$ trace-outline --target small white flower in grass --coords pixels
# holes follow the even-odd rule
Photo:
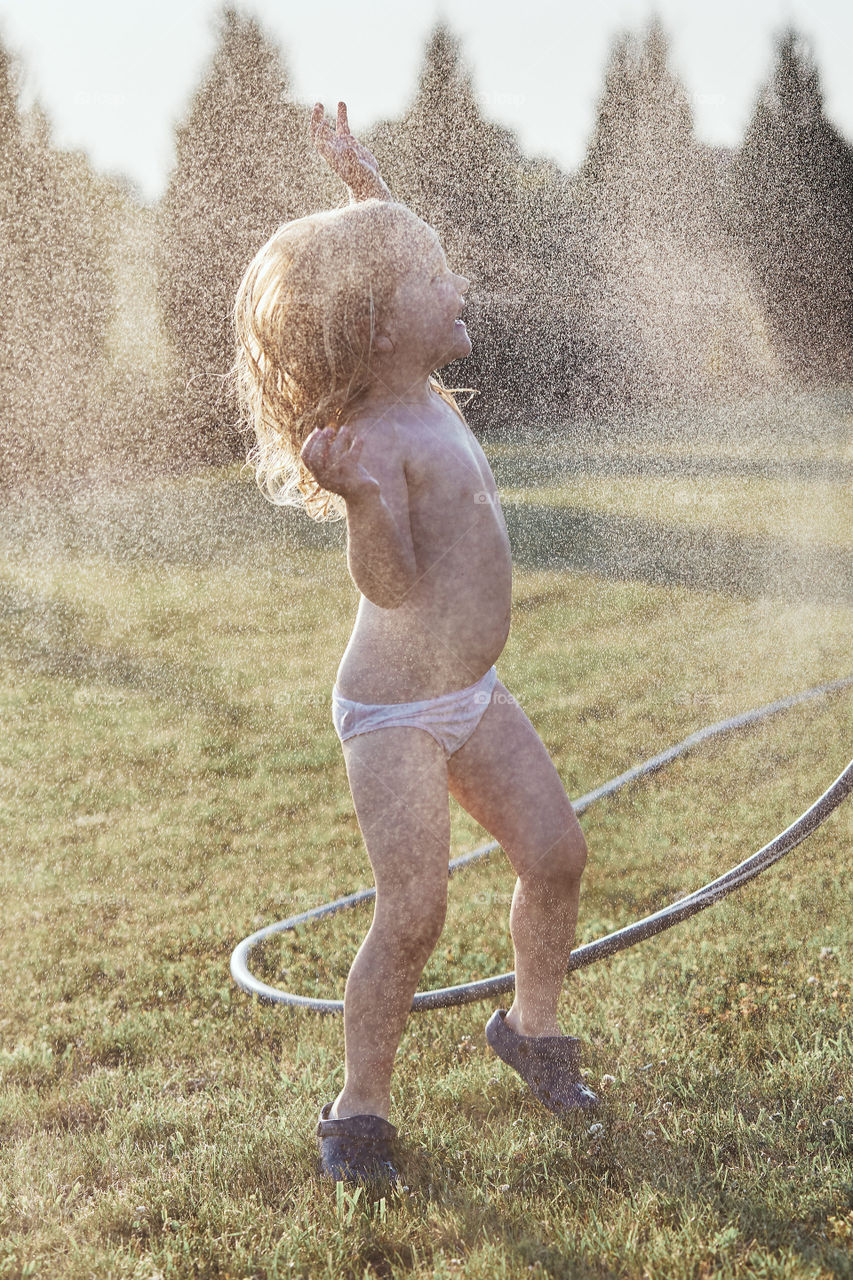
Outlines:
[[[498,1191],[501,1193],[509,1192],[510,1188],[510,1184],[503,1184],[498,1187]]]
[[[819,959],[823,960],[835,954],[834,948],[830,946],[826,946],[821,948],[819,955]]]
[[[845,1095],[841,1094],[834,1099],[834,1103],[837,1105],[843,1104],[846,1100]]]
[[[816,976],[810,975],[807,979],[807,984],[815,984],[818,980]]]
[[[657,1139],[657,1135],[655,1131],[651,1129],[647,1129],[643,1134],[644,1138],[650,1141],[654,1141]]]
[[[589,1128],[587,1132],[591,1136],[602,1133],[604,1130],[604,1125],[601,1123],[593,1123]]]
[[[606,1074],[601,1077],[600,1084],[603,1086],[617,1083],[616,1082],[616,1078],[612,1075]]]

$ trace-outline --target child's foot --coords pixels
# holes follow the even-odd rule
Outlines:
[[[358,1106],[354,1107],[344,1104],[342,1115],[339,1109],[342,1095],[339,1094],[330,1105],[328,1119],[344,1119],[356,1115],[375,1115],[385,1120],[389,1119],[387,1109],[380,1106],[371,1105]]]
[[[509,1012],[505,1013],[504,1020],[505,1025],[517,1034],[529,1038],[537,1038],[543,1036],[554,1036],[558,1037],[562,1034],[555,1022],[552,1027],[540,1031],[532,1032],[522,1026],[520,1015],[513,1007]]]
[[[600,1104],[598,1097],[580,1079],[580,1042],[577,1038],[560,1035],[529,1037],[518,1034],[506,1021],[506,1011],[498,1008],[486,1024],[486,1039],[497,1055],[520,1074],[540,1102],[557,1115],[596,1109]]]
[[[322,1109],[316,1131],[320,1157],[320,1170],[321,1176],[348,1183],[388,1183],[396,1186],[401,1180],[393,1162],[393,1148],[397,1134],[396,1127],[381,1116],[366,1114],[338,1119],[330,1116],[333,1103],[326,1103]]]

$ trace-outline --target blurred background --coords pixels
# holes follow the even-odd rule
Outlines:
[[[44,2],[0,11],[0,174],[3,300],[0,374],[0,482],[7,488],[62,488],[70,478],[171,473],[243,462],[248,444],[224,378],[232,358],[230,312],[238,281],[252,255],[281,222],[346,201],[346,192],[307,145],[311,104],[322,98],[332,119],[338,97],[349,100],[351,126],[375,153],[393,193],[438,228],[452,265],[471,279],[466,316],[474,353],[442,374],[447,385],[478,389],[465,411],[480,438],[562,431],[581,444],[610,420],[629,438],[652,413],[684,415],[718,406],[724,424],[745,404],[820,404],[846,423],[853,408],[853,99],[837,64],[849,15],[810,5],[808,21],[770,6],[692,14],[685,6],[608,6],[582,16],[535,3],[522,24],[504,5],[405,6],[331,6],[324,29],[290,6],[180,6],[109,10],[92,1],[72,13]],[[816,26],[831,69],[833,116],[815,43]],[[473,46],[488,69],[483,86]],[[680,68],[695,65],[695,84]]]

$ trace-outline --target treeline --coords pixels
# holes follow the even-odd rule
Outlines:
[[[112,302],[108,260],[116,204],[113,187],[99,179],[80,154],[66,154],[51,147],[49,123],[37,104],[24,116],[17,110],[17,93],[8,56],[0,49],[0,265],[3,299],[0,340],[0,445],[4,476],[50,473],[63,476],[73,473],[80,448],[80,440],[102,373],[97,355],[103,348]]]
[[[442,373],[446,384],[480,388],[466,411],[475,429],[614,412],[626,407],[736,396],[774,388],[853,380],[853,149],[826,118],[817,67],[805,39],[791,27],[776,38],[771,70],[739,149],[712,148],[697,142],[687,90],[670,68],[666,34],[655,19],[641,35],[621,34],[612,43],[588,152],[575,174],[523,153],[514,134],[484,117],[460,43],[443,23],[428,38],[414,96],[401,119],[379,122],[363,139],[376,155],[391,190],[439,230],[452,264],[472,280],[466,308],[473,355]],[[0,199],[4,298],[0,376],[0,473],[5,480],[53,476],[63,482],[96,464],[131,472],[243,461],[248,446],[225,375],[232,360],[230,310],[247,261],[281,222],[347,201],[345,190],[308,146],[309,105],[294,101],[282,52],[256,21],[228,5],[219,13],[217,46],[176,132],[176,159],[160,206],[145,208],[125,181],[95,173],[83,154],[57,151],[39,106],[22,113],[11,57],[0,47]]]

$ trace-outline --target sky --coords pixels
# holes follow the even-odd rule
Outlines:
[[[671,65],[688,89],[698,138],[712,145],[738,146],[758,93],[772,66],[774,36],[791,22],[810,41],[821,75],[826,114],[848,141],[853,142],[853,5],[844,0],[656,0],[440,0],[246,0],[240,10],[259,19],[281,48],[295,98],[309,104],[319,99],[333,116],[338,98],[347,101],[351,129],[357,135],[379,119],[399,116],[413,95],[426,37],[438,19],[444,19],[461,40],[484,115],[514,130],[528,155],[550,157],[568,171],[581,162],[590,137],[610,44],[619,31],[642,31],[653,14],[659,15],[670,41]],[[0,0],[0,39],[23,65],[22,106],[38,99],[52,123],[55,146],[86,151],[97,169],[132,178],[145,201],[156,201],[164,189],[174,159],[174,131],[214,49],[218,0]]]

